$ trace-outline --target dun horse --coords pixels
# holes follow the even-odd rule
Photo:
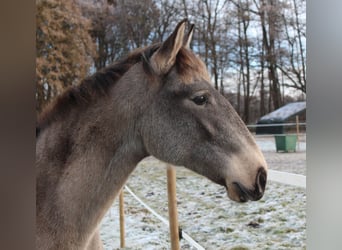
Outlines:
[[[238,202],[261,199],[265,190],[267,166],[262,154],[248,130],[230,104],[210,83],[210,78],[203,62],[190,50],[189,45],[193,31],[193,26],[185,33],[186,20],[183,20],[163,43],[136,50],[123,59],[85,79],[79,86],[72,87],[59,97],[38,119],[36,134],[36,169],[37,181],[36,200],[37,204],[36,233],[37,249],[103,249],[99,234],[99,227],[101,220],[138,162],[147,156],[152,155],[165,162],[180,166],[184,166],[226,187],[229,198]]]

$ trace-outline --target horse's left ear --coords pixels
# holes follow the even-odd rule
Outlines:
[[[185,36],[184,43],[184,47],[188,49],[190,49],[190,44],[192,40],[194,29],[194,24],[191,24],[187,36]]]
[[[160,48],[155,52],[151,58],[150,62],[153,69],[158,75],[166,74],[171,68],[174,64],[176,60],[176,56],[183,45],[184,39],[184,33],[187,20],[188,19],[184,19],[178,24],[172,34],[168,37],[166,41],[162,43]]]

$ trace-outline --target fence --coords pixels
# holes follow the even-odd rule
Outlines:
[[[284,143],[286,144],[288,143],[283,142],[284,138],[288,138],[287,134],[291,136],[288,137],[293,138],[293,135],[296,135],[296,138],[294,138],[294,146],[297,150],[301,150],[302,139],[306,134],[306,123],[301,123],[299,122],[299,118],[300,117],[296,116],[296,122],[294,123],[283,123],[265,124],[247,125],[247,127],[253,134],[253,130],[258,127],[270,127],[281,126],[290,128],[295,127],[291,129],[287,129],[287,131],[292,133],[293,134],[288,133],[274,134],[259,134],[255,133],[255,137],[257,138],[261,138],[274,137],[277,141],[278,139],[277,145],[280,141],[280,144]],[[300,128],[300,127],[305,127],[301,129]],[[294,151],[296,151],[295,148]]]
[[[283,127],[287,127],[291,128],[292,127],[296,127],[292,130],[295,131],[297,134],[297,136],[300,132],[300,127],[304,127],[304,129],[301,129],[305,132],[304,133],[306,132],[306,123],[302,122],[299,122],[299,118],[300,117],[296,116],[296,122],[294,123],[282,123],[264,124],[253,124],[247,125],[247,129],[248,127],[251,132],[255,132],[253,130],[259,127],[263,128],[264,127],[277,127],[281,126]],[[268,135],[272,136],[274,135],[270,134]]]
[[[177,210],[176,200],[175,177],[176,171],[174,166],[168,166],[168,170],[166,171],[171,172],[171,178],[169,172],[168,177],[168,183],[169,217],[169,221],[160,215],[137,196],[132,191],[129,187],[125,186],[124,189],[131,195],[144,207],[158,219],[163,223],[170,228],[171,248],[173,250],[179,250],[180,248],[179,239],[182,238],[188,242],[191,246],[199,250],[203,250],[206,249],[198,243],[188,234],[183,230],[180,234],[178,225]],[[268,180],[288,185],[297,186],[297,187],[306,188],[306,176],[284,172],[277,171],[273,170],[268,170]],[[123,220],[121,217],[124,215],[120,212],[120,245],[122,248],[125,247],[124,229],[122,229],[123,224],[121,224]],[[120,211],[124,211],[123,210],[123,200],[119,199]],[[170,189],[172,190],[170,193]]]
[[[177,205],[176,198],[176,171],[174,166],[168,165],[167,168],[167,178],[168,200],[169,221],[161,216],[138,197],[134,194],[130,188],[126,186],[124,187],[127,192],[131,195],[143,206],[157,218],[163,223],[168,226],[170,231],[171,247],[172,250],[180,250],[180,245],[179,241],[181,237],[184,239],[193,247],[200,250],[204,250],[204,248],[187,234],[185,231],[179,232],[178,221]],[[268,180],[288,185],[297,186],[297,187],[306,188],[306,176],[302,175],[284,172],[273,170],[268,170]],[[124,233],[125,235],[124,221],[123,194],[121,191],[119,200],[120,214],[120,245],[122,248],[125,247],[125,240]],[[297,135],[299,138],[299,126],[307,125],[304,123],[299,124],[297,119],[297,123],[281,124],[288,126],[296,126],[297,130]],[[265,125],[250,125],[247,127],[266,126],[272,126],[272,124]]]

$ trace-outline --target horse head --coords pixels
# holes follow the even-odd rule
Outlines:
[[[242,202],[250,200],[259,200],[263,195],[265,189],[267,176],[267,164],[253,137],[228,100],[212,86],[208,72],[204,64],[194,52],[190,50],[189,45],[193,31],[193,26],[190,27],[189,34],[185,34],[186,19],[178,24],[174,31],[159,47],[147,61],[152,81],[151,86],[156,94],[152,100],[142,118],[143,122],[142,133],[143,143],[148,153],[166,162],[188,168],[204,176],[217,183],[226,187],[229,198],[235,201]]]

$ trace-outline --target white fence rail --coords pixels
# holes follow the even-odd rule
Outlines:
[[[305,188],[306,188],[306,176],[302,175],[285,172],[278,171],[274,170],[268,170],[268,180],[284,184],[289,185]]]
[[[306,123],[277,123],[273,124],[252,124],[246,126],[249,128],[262,127],[266,127],[283,126],[298,126],[296,125],[302,126],[306,126]]]
[[[163,223],[168,227],[169,227],[169,221],[160,215],[154,210],[144,202],[136,195],[133,192],[126,184],[125,188],[133,197],[134,198],[150,212]],[[204,248],[193,239],[186,233],[183,230],[182,232],[182,237],[192,246],[199,250],[205,250],[205,248]]]
[[[290,185],[299,187],[306,188],[306,176],[302,175],[285,172],[278,171],[274,170],[268,170],[268,180],[280,183],[287,185]],[[158,219],[168,227],[169,227],[169,221],[160,215],[143,201],[127,186],[125,186],[125,190],[135,199],[150,212]],[[192,238],[186,232],[182,231],[182,238],[186,240],[191,246],[199,250],[205,250],[205,248],[203,247]]]

